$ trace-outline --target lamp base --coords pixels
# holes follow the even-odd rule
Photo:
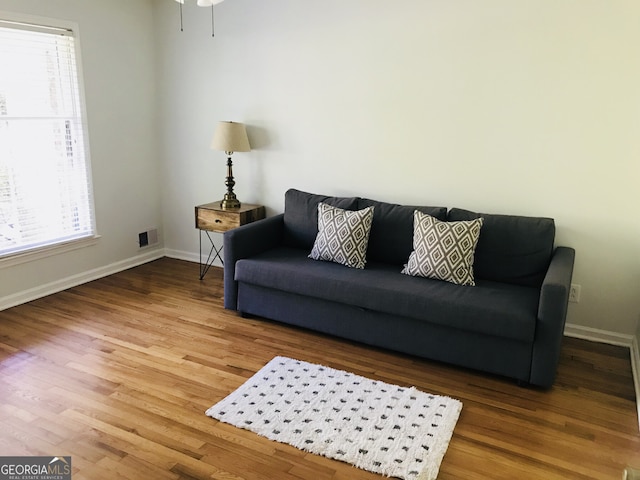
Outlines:
[[[232,167],[232,160],[231,156],[232,152],[225,152],[228,154],[227,167],[227,175],[225,183],[227,187],[227,192],[224,196],[221,202],[221,209],[235,209],[240,208],[241,204],[238,200],[233,190],[235,183],[233,176]]]
[[[226,193],[222,201],[220,203],[220,207],[223,209],[236,209],[241,207],[241,202],[236,198],[235,194],[231,193],[233,194]]]

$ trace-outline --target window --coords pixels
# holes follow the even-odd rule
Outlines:
[[[76,61],[76,40],[71,29],[0,19],[0,258],[95,236],[93,206],[83,111]]]

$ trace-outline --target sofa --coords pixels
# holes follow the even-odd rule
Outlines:
[[[554,219],[482,213],[458,208],[398,205],[360,197],[333,197],[290,189],[285,194],[285,207],[283,213],[225,232],[223,242],[224,272],[224,306],[245,316],[257,316],[306,328],[370,345],[514,379],[520,384],[549,388],[554,384],[562,341],[575,255],[574,248],[555,245]],[[418,251],[427,256],[436,255],[436,248],[420,246],[434,226],[449,233],[456,228],[466,229],[472,238],[465,245],[471,280],[457,282],[445,276],[412,274],[406,271]],[[347,266],[337,259],[309,258],[330,226],[322,224],[326,213],[322,208],[339,220],[366,212],[369,223],[364,266]],[[426,237],[416,229],[427,220]]]

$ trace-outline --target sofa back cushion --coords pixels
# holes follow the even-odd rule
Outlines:
[[[359,198],[357,210],[369,207],[374,207],[373,223],[371,229],[367,256],[368,260],[400,265],[406,264],[413,249],[413,225],[414,211],[418,210],[445,222],[447,213],[446,207],[413,206],[406,206],[382,202],[364,198]]]
[[[461,209],[453,208],[448,212],[447,221],[463,221],[482,217],[484,221],[476,249],[474,267],[475,277],[479,278],[526,286],[540,287],[549,265],[554,246],[555,228],[554,220],[549,218],[488,214],[483,214]]]
[[[322,202],[346,210],[358,210],[358,199],[355,197],[332,197],[323,195],[313,194],[293,189],[289,189],[285,194],[284,229],[283,241],[286,246],[311,250],[318,232],[318,203]]]

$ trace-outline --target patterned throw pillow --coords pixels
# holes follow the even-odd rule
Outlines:
[[[357,211],[348,211],[320,202],[318,206],[318,233],[309,257],[315,260],[332,261],[349,267],[362,269],[365,267],[368,242],[373,216],[373,206]]]
[[[414,211],[414,224],[413,251],[410,255],[408,262],[402,271],[404,274],[444,280],[455,284],[475,286],[473,267],[475,250],[483,222],[482,218],[475,219],[470,221],[443,222],[419,211]]]

